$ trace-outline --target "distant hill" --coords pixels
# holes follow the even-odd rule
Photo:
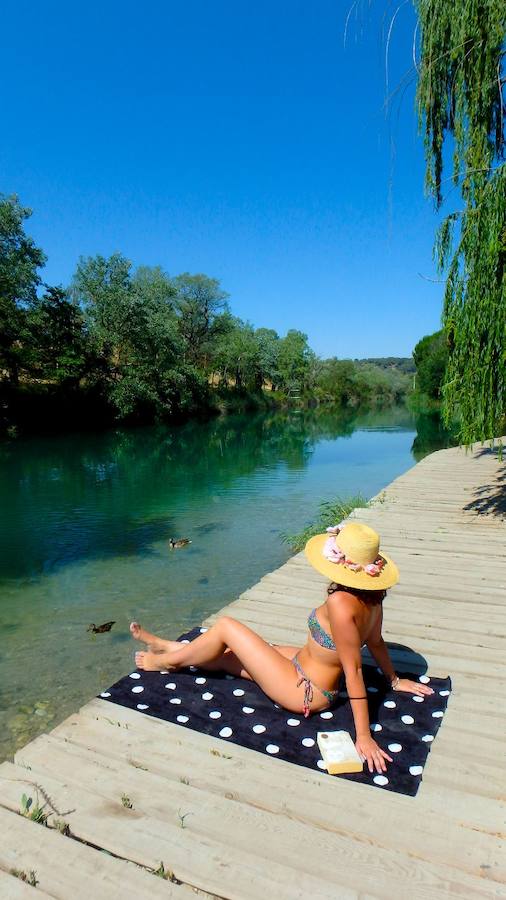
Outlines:
[[[406,374],[414,374],[416,371],[416,367],[412,357],[407,358],[401,357],[386,357],[382,358],[354,359],[355,365],[364,366],[373,365],[382,369],[393,369]]]

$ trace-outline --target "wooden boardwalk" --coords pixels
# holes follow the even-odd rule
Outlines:
[[[426,657],[430,674],[452,676],[454,690],[416,798],[410,798],[300,768],[97,699],[90,702],[47,735],[37,738],[0,767],[0,897],[35,898],[34,889],[10,874],[11,869],[36,872],[38,896],[74,900],[78,898],[185,898],[197,894],[237,900],[374,900],[506,897],[504,723],[505,715],[506,467],[493,452],[451,450],[434,453],[391,484],[371,507],[355,515],[380,530],[384,547],[399,563],[402,582],[390,592],[385,608],[385,636],[400,667],[406,646]],[[272,640],[293,644],[304,642],[306,613],[322,595],[324,581],[298,554],[225,609]],[[74,839],[18,815],[23,792],[58,812],[51,817],[68,823]],[[174,874],[172,882],[153,876],[161,861]]]

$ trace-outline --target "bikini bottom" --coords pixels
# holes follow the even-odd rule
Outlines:
[[[313,689],[316,689],[325,696],[330,705],[335,702],[339,694],[338,690],[332,691],[326,690],[319,687],[310,680],[300,665],[296,654],[292,659],[295,668],[300,677],[297,683],[297,687],[304,683],[304,692],[303,711],[305,718],[310,715],[310,709],[313,698]]]

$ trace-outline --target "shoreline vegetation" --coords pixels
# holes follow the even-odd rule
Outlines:
[[[415,366],[413,358],[320,359],[311,348],[304,333],[292,328],[282,337],[272,328],[256,327],[234,315],[219,281],[204,274],[168,275],[160,266],[134,266],[120,253],[81,258],[68,287],[45,285],[41,273],[47,258],[25,231],[25,223],[32,211],[22,206],[16,196],[0,196],[0,435],[30,434],[178,422],[252,410],[303,408],[331,405],[345,409],[378,408],[404,403],[414,390]]]
[[[281,538],[291,549],[295,553],[300,552],[311,537],[324,532],[326,528],[338,524],[349,516],[353,509],[369,507],[370,503],[360,493],[347,498],[337,497],[332,500],[322,501],[319,506],[317,515],[302,531],[292,534],[282,533]]]

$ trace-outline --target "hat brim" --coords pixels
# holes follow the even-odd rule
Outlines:
[[[355,572],[343,565],[331,562],[324,557],[323,548],[329,536],[328,532],[314,536],[309,539],[305,547],[305,553],[308,560],[315,569],[336,583],[361,590],[383,590],[393,586],[399,579],[399,570],[393,561],[381,551],[380,555],[385,563],[379,575],[372,576],[363,571]]]

